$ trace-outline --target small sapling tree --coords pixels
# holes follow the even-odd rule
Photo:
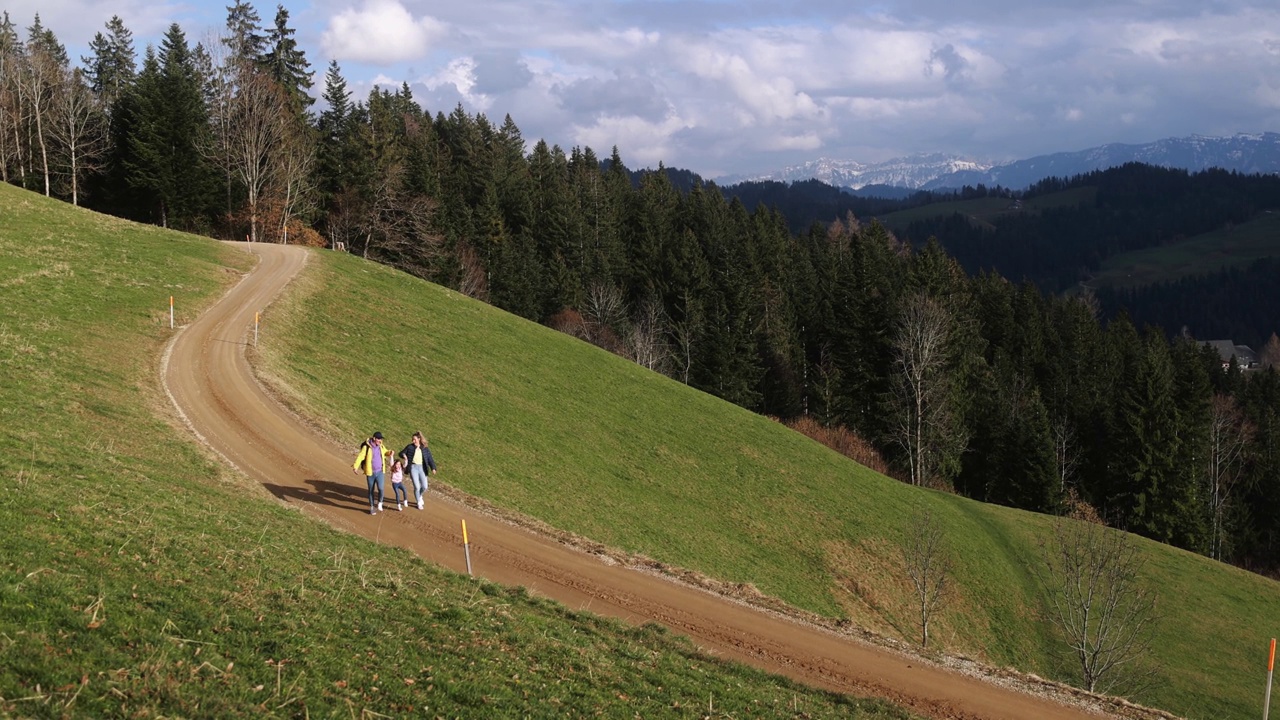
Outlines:
[[[1106,692],[1114,688],[1127,675],[1121,669],[1131,669],[1149,654],[1152,631],[1156,621],[1156,595],[1142,581],[1143,560],[1131,535],[1102,525],[1094,516],[1092,522],[1075,518],[1058,518],[1054,523],[1051,535],[1042,545],[1044,561],[1039,573],[1045,589],[1050,619],[1064,638],[1074,661],[1079,664],[1083,686],[1090,691]]]
[[[937,517],[930,509],[920,506],[913,513],[908,523],[907,532],[901,547],[901,553],[904,566],[913,586],[915,604],[919,611],[919,620],[922,646],[928,646],[930,621],[935,610],[948,591],[952,561],[947,551],[944,534]]]

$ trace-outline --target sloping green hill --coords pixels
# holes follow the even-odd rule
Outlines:
[[[709,659],[657,627],[631,628],[429,566],[407,554],[339,532],[283,507],[261,488],[223,474],[179,426],[157,380],[160,354],[169,337],[168,298],[174,295],[179,325],[217,297],[251,259],[214,242],[95,215],[0,184],[0,569],[0,717],[403,717],[584,716],[702,717],[712,703],[718,716],[906,718],[893,707],[813,690],[739,665]],[[347,268],[360,276],[385,273],[362,264]]]
[[[1223,268],[1246,265],[1255,259],[1280,255],[1280,211],[1267,210],[1246,222],[1191,237],[1169,245],[1133,251],[1113,256],[1104,261],[1101,268],[1087,284],[1094,288],[1140,286],[1213,272]]]
[[[992,229],[994,221],[1003,215],[1018,213],[1038,213],[1048,209],[1073,206],[1093,202],[1097,194],[1097,187],[1086,186],[1036,196],[1016,203],[1008,198],[992,197],[942,201],[921,205],[887,214],[878,218],[885,226],[896,231],[904,231],[912,222],[950,216],[957,213],[969,218],[973,225]]]
[[[1073,677],[1041,617],[1044,604],[1032,574],[1049,518],[908,487],[856,465],[783,427],[567,337],[411,277],[346,255],[318,252],[305,277],[267,316],[262,363],[307,414],[324,420],[335,437],[357,438],[373,426],[402,435],[424,428],[444,469],[439,480],[572,533],[729,582],[746,584],[797,607],[906,638],[916,634],[896,549],[913,508],[928,507],[940,518],[956,559],[957,590],[935,620],[934,637],[951,650],[1060,679]],[[1266,640],[1277,633],[1280,590],[1274,582],[1171,548],[1138,539],[1149,560],[1148,581],[1159,590],[1161,619],[1153,658],[1159,680],[1135,699],[1194,717],[1248,717],[1257,713]]]

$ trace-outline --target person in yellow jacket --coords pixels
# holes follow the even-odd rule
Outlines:
[[[393,454],[391,450],[383,446],[383,436],[381,432],[376,432],[362,444],[353,465],[353,472],[359,474],[362,470],[367,479],[370,514],[374,514],[383,509],[383,502],[385,482],[385,470],[389,465]],[[378,490],[376,504],[374,495],[375,485]]]

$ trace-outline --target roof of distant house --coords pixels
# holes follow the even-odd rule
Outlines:
[[[1232,357],[1236,358],[1237,365],[1243,368],[1258,364],[1260,357],[1248,346],[1235,344],[1230,340],[1212,340],[1204,343],[1213,347],[1218,352],[1223,363],[1229,363]]]

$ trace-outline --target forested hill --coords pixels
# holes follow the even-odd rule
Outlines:
[[[1077,495],[1119,526],[1186,548],[1263,569],[1280,564],[1280,373],[1222,373],[1217,354],[1190,340],[1140,330],[1124,316],[1104,325],[1090,304],[963,268],[997,266],[1016,277],[1037,275],[996,261],[1039,267],[1040,255],[1064,254],[1076,274],[1096,254],[1163,241],[1271,206],[1280,180],[1218,173],[1187,174],[1135,166],[1038,187],[1008,213],[1012,200],[979,188],[952,201],[995,203],[993,228],[974,234],[963,219],[954,237],[917,212],[920,224],[896,236],[879,223],[847,216],[794,233],[783,213],[695,184],[685,193],[662,171],[630,176],[616,147],[605,162],[590,148],[526,142],[511,116],[499,123],[461,108],[431,114],[405,86],[354,99],[336,62],[324,73],[324,110],[310,110],[311,70],[281,7],[272,30],[262,31],[251,5],[233,5],[220,63],[174,25],[138,67],[128,31],[116,17],[94,41],[85,72],[42,75],[63,98],[88,96],[74,127],[94,129],[94,141],[44,125],[29,96],[0,89],[22,112],[1,114],[3,179],[134,219],[226,237],[322,244],[375,259],[587,340],[740,406],[785,419],[806,417],[834,432],[849,431],[875,447],[901,479],[1027,509],[1055,513]],[[20,44],[11,23],[0,28],[5,67],[68,69],[69,59],[54,35],[37,23]],[[952,246],[954,258],[938,243],[903,243],[934,234]],[[1029,229],[1060,233],[1035,240]]]
[[[917,207],[909,213],[885,219],[907,239],[917,245],[934,236],[972,273],[987,268],[1013,279],[1029,279],[1049,291],[1061,291],[1096,274],[1108,258],[1139,249],[1172,245],[1201,234],[1247,221],[1268,210],[1280,209],[1280,175],[1245,175],[1213,169],[1196,173],[1137,164],[1130,164],[1068,179],[1046,179],[1034,185],[1017,199],[980,215],[947,205]],[[1276,240],[1276,253],[1280,255],[1280,240]]]

